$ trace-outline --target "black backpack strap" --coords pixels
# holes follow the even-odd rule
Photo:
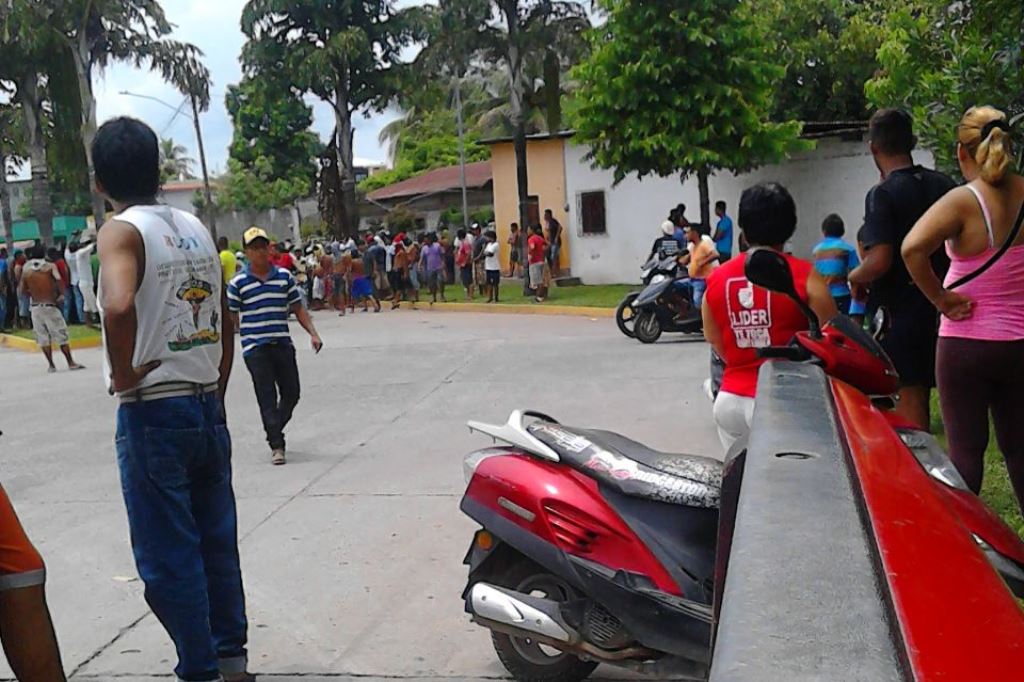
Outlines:
[[[1024,206],[1023,204],[1014,225],[1007,238],[998,251],[989,258],[984,264],[974,271],[950,284],[946,289],[951,290],[955,289],[975,279],[988,270],[1006,253],[1016,240],[1024,223]]]

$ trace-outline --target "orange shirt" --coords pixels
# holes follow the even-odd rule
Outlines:
[[[691,278],[696,279],[707,279],[710,275],[714,268],[715,262],[713,259],[709,260],[709,256],[713,255],[716,251],[713,242],[708,242],[703,239],[695,244],[691,252],[690,261],[688,267],[688,271]]]

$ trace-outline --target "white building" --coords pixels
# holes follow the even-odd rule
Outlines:
[[[570,134],[555,136],[537,136],[530,139],[528,151],[531,202],[538,214],[549,207],[564,226],[562,265],[586,284],[627,283],[637,281],[640,268],[671,209],[681,203],[687,206],[686,216],[692,223],[701,220],[697,178],[681,183],[678,177],[638,179],[634,173],[615,186],[613,172],[593,168],[586,158],[588,147],[574,144]],[[761,181],[777,181],[788,188],[797,204],[798,228],[791,244],[797,256],[808,257],[814,244],[820,239],[820,223],[830,213],[838,213],[847,224],[847,239],[852,241],[863,222],[865,194],[880,178],[864,139],[865,125],[842,129],[811,124],[807,127],[816,138],[816,149],[797,154],[777,165],[766,166],[745,174],[720,173],[709,179],[711,204],[724,199],[728,213],[736,222],[736,209],[742,190]],[[514,160],[509,140],[497,140],[492,143],[496,221],[506,236],[509,223],[518,221]],[[916,161],[929,166],[934,162],[930,152],[915,152]]]

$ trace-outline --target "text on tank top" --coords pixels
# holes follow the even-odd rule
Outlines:
[[[765,360],[757,356],[758,350],[765,347],[789,345],[796,332],[808,330],[808,321],[797,305],[784,295],[770,292],[749,282],[744,275],[745,258],[737,258],[729,261],[717,268],[709,278],[705,300],[719,329],[724,352],[723,359],[726,365],[721,390],[741,396],[754,397],[756,390],[758,370]],[[803,300],[807,301],[807,281],[813,269],[811,263],[786,255],[787,260],[793,273],[795,286]]]
[[[145,253],[145,271],[135,298],[137,326],[133,363],[136,367],[159,360],[161,365],[145,377],[138,387],[170,382],[209,384],[218,381],[221,356],[222,308],[222,276],[219,254],[208,230],[195,216],[170,207],[157,205],[131,207],[113,218],[133,225],[142,236]],[[105,374],[109,378],[109,360],[105,357],[108,370]]]

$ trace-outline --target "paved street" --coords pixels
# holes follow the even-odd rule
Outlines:
[[[333,678],[483,679],[504,677],[485,630],[470,624],[459,599],[466,572],[461,562],[475,526],[459,513],[463,455],[490,442],[465,430],[465,420],[503,421],[514,407],[533,407],[568,423],[614,429],[660,448],[720,456],[708,405],[699,385],[707,373],[708,348],[702,343],[668,337],[652,347],[622,337],[609,319],[404,312],[339,318],[322,312],[315,317],[327,346],[318,357],[309,351],[304,333],[295,326],[304,396],[289,430],[289,465],[271,467],[248,374],[238,360],[228,401],[229,424],[234,438],[234,479],[239,504],[242,563],[249,609],[251,669],[277,680]],[[147,679],[167,676],[173,665],[173,648],[144,602],[132,561],[113,448],[114,403],[101,386],[99,349],[76,354],[88,371],[47,375],[42,357],[0,349],[0,477],[48,564],[50,601],[68,670],[78,679]],[[605,679],[624,675],[605,669]]]

